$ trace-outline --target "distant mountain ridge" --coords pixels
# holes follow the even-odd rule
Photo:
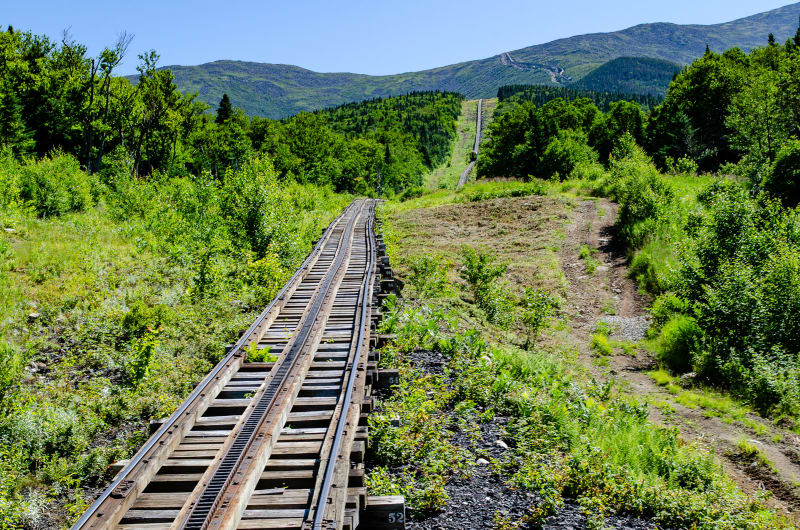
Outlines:
[[[603,90],[602,83],[608,83],[610,91],[623,89],[641,93],[658,93],[666,88],[664,74],[671,66],[650,62],[647,68],[637,64],[653,78],[644,81],[612,63],[592,78],[589,74],[616,59],[623,57],[651,58],[683,65],[702,55],[707,45],[716,52],[737,46],[745,50],[766,44],[767,35],[772,32],[780,43],[796,33],[800,13],[800,2],[773,10],[721,24],[707,25],[682,25],[667,23],[642,24],[615,32],[580,35],[503,53],[492,57],[421,71],[382,76],[347,73],[320,73],[290,65],[222,60],[195,66],[167,66],[174,72],[177,84],[184,91],[197,91],[201,100],[215,107],[223,93],[228,93],[234,105],[241,107],[249,114],[277,118],[289,116],[304,110],[313,110],[374,97],[384,97],[422,90],[445,90],[459,92],[470,98],[494,98],[499,86],[515,84],[579,85],[587,76],[593,90]],[[622,78],[615,77],[614,71],[621,72]]]

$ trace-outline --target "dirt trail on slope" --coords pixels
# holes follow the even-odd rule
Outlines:
[[[608,357],[606,366],[601,363],[588,346],[599,320],[609,320],[623,330],[624,337],[617,330],[611,337],[636,341],[642,337],[648,326],[647,309],[649,298],[640,294],[634,281],[629,277],[624,251],[619,242],[614,226],[619,206],[604,199],[579,201],[573,212],[573,218],[559,253],[559,261],[569,285],[569,296],[563,309],[568,315],[579,346],[580,357],[596,377],[604,379],[614,378],[642,399],[650,402],[651,419],[656,423],[676,426],[685,440],[695,442],[717,454],[727,473],[748,493],[769,489],[773,495],[768,504],[786,515],[796,523],[800,523],[800,462],[800,438],[790,430],[782,428],[753,414],[746,414],[747,427],[740,420],[728,423],[709,410],[684,406],[676,401],[676,396],[654,382],[647,372],[659,365],[651,354],[639,348],[636,357],[620,354]],[[775,468],[772,472],[766,466],[744,459],[736,446],[743,439],[763,452]],[[597,250],[593,257],[600,263],[593,274],[587,272],[585,260],[580,259],[580,250],[583,245]],[[671,408],[655,406],[666,402]],[[757,435],[753,425],[761,432]]]

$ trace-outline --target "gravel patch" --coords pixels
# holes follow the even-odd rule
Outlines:
[[[630,317],[612,316],[600,317],[599,321],[604,322],[610,325],[612,329],[612,338],[621,339],[633,342],[637,342],[645,338],[651,323],[650,317],[646,315],[644,315]]]
[[[444,509],[420,519],[408,520],[406,526],[408,530],[495,529],[495,518],[500,515],[517,521],[528,513],[531,507],[540,504],[541,498],[537,493],[509,487],[501,477],[493,473],[489,461],[504,459],[510,450],[502,437],[510,418],[498,416],[491,421],[478,424],[479,431],[471,435],[455,427],[452,433],[452,443],[467,450],[474,455],[475,461],[467,477],[455,476],[450,478],[445,487],[449,499]],[[565,504],[555,515],[548,517],[541,529],[587,529],[587,521],[578,504],[574,500],[566,499]],[[415,366],[429,373],[443,375],[445,360],[441,353],[434,351],[416,351],[411,354],[411,359]],[[651,522],[634,518],[610,516],[605,519],[607,527],[625,530],[649,530],[657,527]],[[367,468],[375,464],[368,459]],[[536,528],[533,526],[524,526],[520,528]]]

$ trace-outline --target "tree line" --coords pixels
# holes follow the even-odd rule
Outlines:
[[[599,91],[557,86],[515,84],[517,85],[506,85],[499,87],[497,94],[499,102],[531,102],[537,106],[541,106],[554,99],[562,99],[566,101],[575,101],[581,99],[588,99],[601,110],[605,112],[609,110],[612,103],[619,101],[630,101],[638,104],[645,109],[651,109],[658,105],[663,99],[653,95],[624,93],[609,91]],[[503,109],[498,109],[501,113]]]
[[[350,105],[317,113],[303,113],[282,121],[247,116],[224,95],[215,113],[194,94],[181,94],[171,71],[158,68],[159,55],[153,50],[138,56],[138,77],[133,83],[115,73],[126,55],[133,35],[122,33],[116,43],[92,58],[85,47],[66,33],[59,42],[28,31],[18,31],[10,26],[0,33],[0,145],[19,159],[44,156],[57,151],[74,156],[89,174],[111,175],[125,172],[143,178],[156,174],[184,176],[208,173],[218,179],[227,168],[239,168],[252,156],[263,153],[270,154],[281,177],[332,186],[339,191],[368,192],[399,191],[408,186],[419,184],[425,171],[443,160],[456,131],[454,122],[460,111],[461,95],[437,92],[419,93]]]

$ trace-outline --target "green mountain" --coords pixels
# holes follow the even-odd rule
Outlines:
[[[571,86],[572,88],[595,91],[630,94],[646,94],[663,97],[675,73],[680,71],[682,65],[669,61],[648,57],[620,57],[607,62],[592,71]]]
[[[303,110],[313,110],[374,97],[383,97],[425,90],[443,90],[460,92],[469,98],[494,97],[499,86],[515,84],[569,85],[580,81],[605,64],[605,69],[587,80],[596,91],[604,82],[615,89],[658,94],[661,86],[656,79],[668,69],[661,63],[645,62],[637,65],[638,71],[650,77],[641,80],[620,70],[620,63],[606,64],[620,57],[647,57],[684,65],[702,55],[707,45],[716,52],[737,46],[745,50],[765,44],[767,35],[772,32],[780,43],[795,33],[800,15],[800,2],[784,7],[722,24],[708,25],[681,25],[666,23],[643,24],[615,32],[580,35],[508,52],[493,57],[421,71],[384,76],[373,76],[349,73],[318,73],[295,66],[235,61],[217,61],[196,66],[170,66],[182,91],[198,91],[201,100],[216,106],[223,93],[228,93],[234,105],[241,107],[249,114],[277,118],[289,116]]]

